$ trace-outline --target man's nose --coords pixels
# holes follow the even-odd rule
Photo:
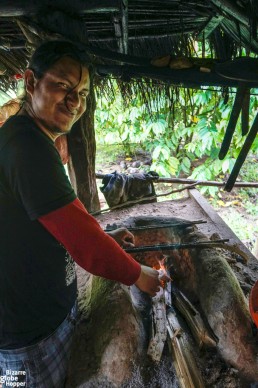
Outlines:
[[[80,104],[80,97],[78,91],[73,90],[68,93],[67,92],[66,99],[67,103],[69,108],[74,109],[79,108]]]

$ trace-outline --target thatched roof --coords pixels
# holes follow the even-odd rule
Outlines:
[[[200,87],[205,84],[207,86],[238,87],[238,105],[233,108],[238,111],[247,94],[258,86],[258,59],[254,59],[258,54],[258,0],[87,0],[42,0],[37,2],[30,0],[2,0],[0,4],[0,89],[7,90],[11,86],[15,87],[15,77],[26,69],[28,57],[37,44],[44,40],[62,38],[78,41],[88,50],[97,66],[98,79],[103,79],[111,74],[119,79],[121,87],[128,94],[132,85],[131,80],[137,80],[143,93],[142,79],[151,79],[148,89],[153,86],[152,82],[168,86]],[[257,133],[258,117],[248,135],[249,139],[243,149],[238,166],[234,173],[234,181],[250,147]],[[233,128],[227,128],[224,145],[224,153],[231,141]],[[202,52],[196,53],[196,41],[201,42]],[[162,56],[161,60],[155,59]],[[183,64],[180,62],[183,56]]]
[[[0,84],[2,89],[7,89],[12,81],[15,74],[22,73],[27,63],[27,59],[33,47],[43,39],[52,39],[56,37],[63,37],[85,43],[92,53],[97,63],[115,65],[112,69],[105,67],[100,68],[102,75],[112,72],[121,76],[122,69],[115,66],[125,63],[130,66],[128,72],[135,77],[140,70],[140,76],[147,72],[147,77],[152,76],[151,69],[141,68],[149,65],[151,58],[162,56],[169,54],[173,57],[184,56],[191,57],[195,55],[192,38],[203,43],[202,57],[206,57],[205,43],[210,45],[213,57],[223,62],[240,55],[247,55],[251,52],[258,54],[257,22],[258,18],[258,5],[256,0],[153,0],[101,0],[91,1],[75,0],[71,1],[63,0],[42,0],[38,2],[30,0],[5,0],[0,3],[0,75]],[[215,85],[220,80],[214,79]],[[167,79],[165,74],[162,78]]]

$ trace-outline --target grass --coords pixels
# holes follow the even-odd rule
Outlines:
[[[98,145],[97,143],[96,158],[96,171],[101,170],[106,164],[110,165],[116,162],[118,155],[119,155],[123,153],[121,145]]]
[[[229,193],[220,190],[212,197],[207,198],[212,205],[223,219],[230,227],[237,236],[247,245],[249,249],[253,248],[255,241],[258,237],[258,188],[245,188],[237,189],[235,188]],[[242,167],[238,180],[249,182],[258,182],[258,155],[248,155],[247,159]]]

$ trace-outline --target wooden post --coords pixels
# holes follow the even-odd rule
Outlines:
[[[94,123],[94,114],[96,105],[93,87],[91,87],[86,113],[81,118],[73,127],[71,132],[68,137],[68,143],[70,155],[70,160],[68,163],[68,169],[71,182],[79,198],[83,203],[89,212],[94,212],[99,210],[100,206],[97,189],[95,174],[95,163],[96,147]]]

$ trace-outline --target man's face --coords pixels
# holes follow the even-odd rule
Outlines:
[[[63,57],[56,62],[44,75],[40,80],[35,79],[33,88],[28,92],[31,97],[31,112],[33,117],[42,129],[53,134],[63,134],[69,132],[73,124],[79,119],[86,109],[86,98],[89,93],[90,83],[89,73],[87,68],[82,66],[72,58],[68,57]]]

